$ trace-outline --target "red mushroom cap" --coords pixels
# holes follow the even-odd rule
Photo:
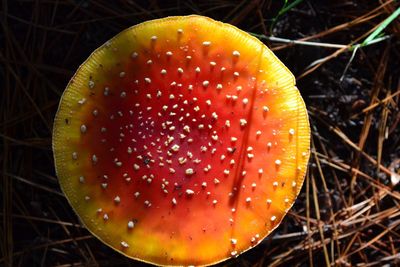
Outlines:
[[[295,200],[303,182],[309,155],[310,132],[306,108],[290,72],[262,42],[233,26],[199,16],[183,16],[154,20],[137,25],[122,32],[95,51],[78,70],[63,94],[54,124],[53,145],[57,172],[62,188],[70,203],[89,231],[111,247],[129,257],[143,261],[161,265],[208,265],[236,256],[254,246],[276,228]]]

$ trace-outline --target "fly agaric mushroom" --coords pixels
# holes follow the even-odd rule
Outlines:
[[[305,105],[295,85],[294,77],[289,71],[262,42],[233,26],[199,16],[183,16],[154,20],[137,25],[122,32],[95,51],[77,71],[64,92],[54,123],[53,144],[57,174],[64,193],[87,229],[106,244],[127,256],[142,261],[162,265],[209,265],[236,256],[256,245],[277,227],[294,202],[303,182],[309,155],[310,130]]]

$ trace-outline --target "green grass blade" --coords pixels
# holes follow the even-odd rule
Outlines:
[[[302,0],[296,0],[292,2],[287,5],[287,1],[285,1],[285,4],[283,8],[279,11],[278,16],[278,17],[284,14],[302,2],[304,1]]]
[[[272,31],[279,17],[286,13],[299,4],[305,0],[296,0],[288,4],[288,0],[285,0],[284,3],[283,7],[279,10],[278,14],[273,18],[270,27],[270,33],[272,36]]]
[[[367,45],[377,37],[390,23],[400,15],[400,7],[394,12],[380,24],[380,26],[365,39],[361,45],[361,46],[365,46]]]

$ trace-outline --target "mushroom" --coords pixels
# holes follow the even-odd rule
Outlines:
[[[209,265],[237,256],[256,245],[277,227],[294,202],[302,186],[309,155],[310,130],[305,105],[296,87],[293,75],[262,42],[233,26],[200,16],[184,16],[159,19],[142,23],[125,30],[100,47],[83,63],[69,83],[62,97],[54,123],[53,146],[56,169],[62,189],[71,205],[89,231],[103,242],[128,257],[159,265]]]

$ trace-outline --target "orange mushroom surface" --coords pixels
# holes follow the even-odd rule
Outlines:
[[[200,16],[184,16],[159,19],[142,23],[125,30],[96,50],[79,68],[63,94],[54,123],[53,144],[57,175],[65,195],[87,229],[109,246],[131,258],[159,265],[210,265],[238,255],[256,245],[277,227],[294,202],[302,186],[309,156],[310,131],[306,108],[297,88],[292,74],[262,42],[233,26]]]

